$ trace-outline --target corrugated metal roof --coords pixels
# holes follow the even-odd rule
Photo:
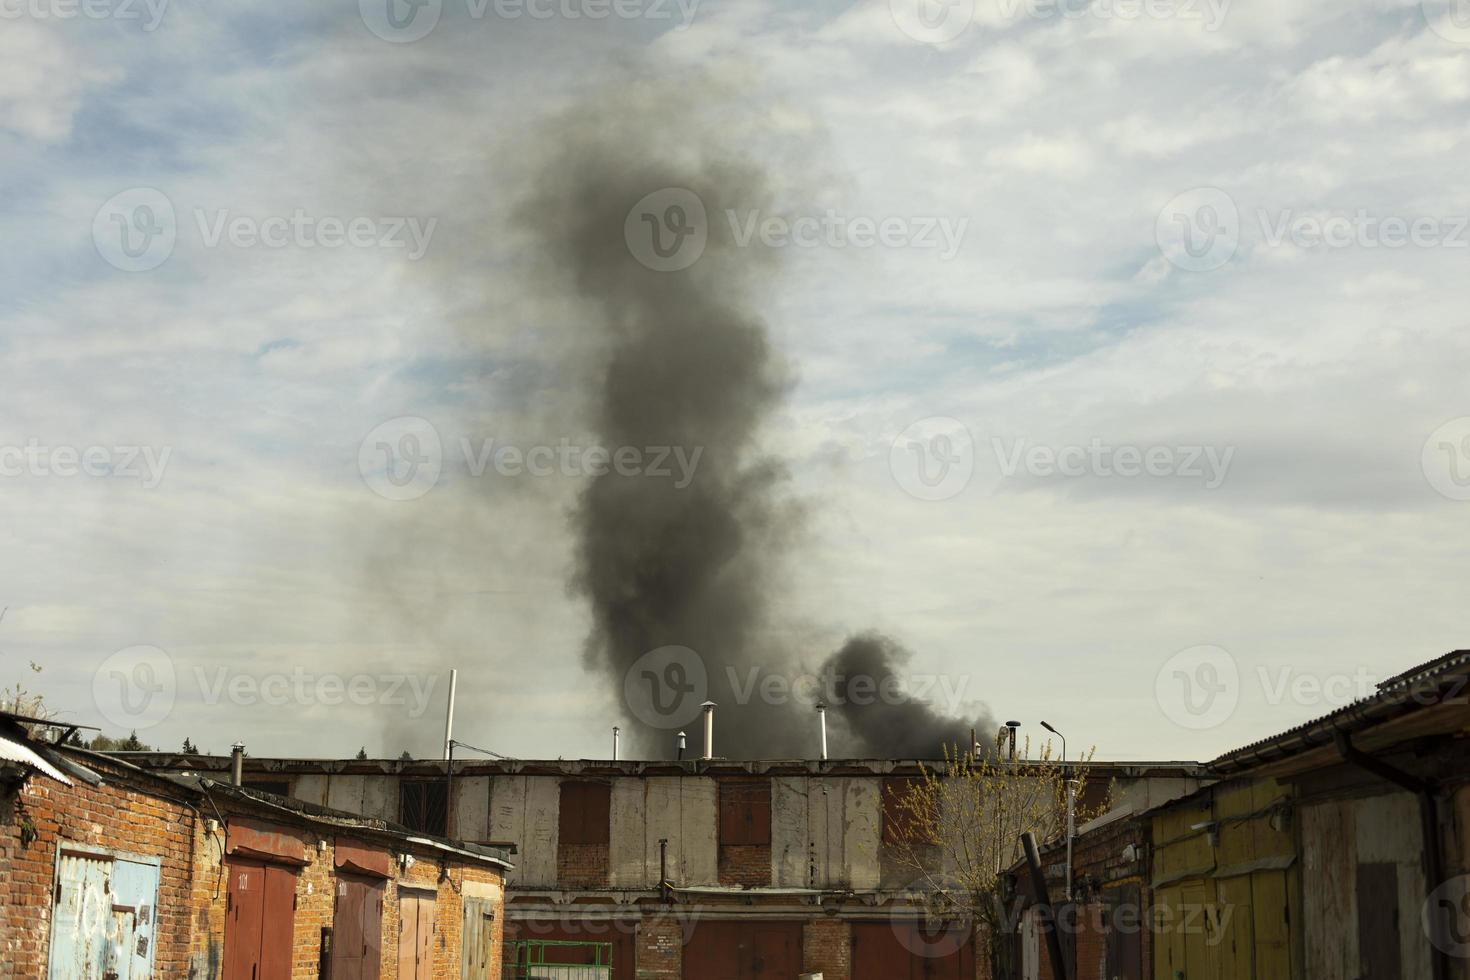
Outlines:
[[[1278,747],[1282,756],[1293,754],[1285,743],[1301,739],[1313,730],[1324,729],[1350,731],[1369,721],[1371,711],[1420,702],[1415,693],[1465,674],[1470,667],[1470,650],[1457,650],[1393,676],[1379,683],[1377,693],[1356,700],[1318,718],[1307,721],[1278,734],[1246,745],[1221,755],[1207,764],[1209,768],[1226,771],[1241,768],[1266,750]],[[1304,745],[1296,747],[1297,751],[1312,746]]]
[[[0,760],[21,764],[38,771],[66,785],[72,785],[71,780],[58,769],[44,759],[25,742],[0,734]]]

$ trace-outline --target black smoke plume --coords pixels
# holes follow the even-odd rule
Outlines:
[[[622,696],[628,675],[647,653],[673,644],[695,650],[705,669],[708,697],[720,704],[715,754],[732,758],[814,757],[818,738],[813,702],[788,691],[773,697],[760,683],[772,675],[795,677],[796,656],[772,638],[770,598],[786,574],[788,544],[800,531],[801,507],[788,496],[784,466],[761,449],[761,430],[791,385],[758,309],[778,267],[758,239],[740,242],[727,214],[775,213],[776,184],[768,171],[731,145],[732,122],[743,112],[739,93],[701,82],[652,86],[633,79],[608,87],[607,94],[571,111],[552,127],[550,154],[521,216],[547,258],[554,288],[573,290],[580,301],[577,329],[586,331],[594,359],[584,423],[607,448],[673,447],[698,460],[692,483],[610,471],[589,481],[570,518],[576,542],[574,589],[590,603],[593,624],[583,657]],[[649,195],[669,189],[692,192],[703,205],[707,244],[692,266],[657,272],[636,257],[626,231],[630,212]],[[951,730],[925,706],[911,703],[870,713],[851,703],[839,715],[866,753],[934,756]],[[650,725],[645,713],[632,710],[627,731],[634,750],[654,759],[670,757],[676,727],[688,728],[690,755],[697,755],[701,741],[696,711],[673,726]],[[833,659],[886,677],[894,668],[892,646],[865,637],[850,644]]]

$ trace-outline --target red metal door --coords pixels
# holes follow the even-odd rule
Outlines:
[[[265,864],[241,861],[230,861],[227,866],[228,878],[226,930],[225,939],[223,980],[255,980],[259,967],[265,891]]]
[[[969,929],[958,922],[929,926],[900,921],[890,923],[857,923],[852,926],[852,944],[853,980],[971,980],[975,976],[974,948]]]
[[[225,942],[223,980],[291,980],[296,875],[290,869],[256,862],[232,860],[228,864],[228,905]]]
[[[377,980],[380,975],[381,925],[385,886],[383,880],[339,874],[334,916],[331,967],[332,980]]]
[[[793,922],[730,922],[703,922],[696,927],[684,949],[682,974],[686,980],[787,980],[801,973],[801,924]]]

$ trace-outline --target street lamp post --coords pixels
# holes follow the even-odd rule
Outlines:
[[[1075,809],[1076,781],[1069,775],[1066,767],[1067,757],[1065,736],[1044,720],[1040,723],[1046,730],[1059,737],[1062,742],[1062,753],[1061,760],[1066,786],[1067,797],[1066,806],[1066,835],[1065,898],[1070,902],[1072,898],[1072,868]]]

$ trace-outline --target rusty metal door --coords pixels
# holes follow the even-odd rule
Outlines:
[[[381,964],[381,932],[385,883],[380,879],[339,874],[333,925],[333,940],[331,958],[331,980],[379,980]]]
[[[152,976],[154,911],[156,906],[160,864],[159,859],[122,855],[102,849],[84,850],[62,846],[57,855],[48,975],[51,980],[148,980]]]
[[[291,980],[296,875],[287,868],[250,861],[232,860],[227,864],[228,882],[223,980]]]
[[[965,923],[927,923],[895,921],[887,923],[857,923],[852,926],[852,946],[853,980],[972,980],[975,974],[972,928]]]
[[[436,893],[433,891],[399,887],[399,923],[398,980],[431,980],[433,972],[433,940],[435,929],[435,911]]]
[[[694,929],[683,955],[683,976],[689,980],[788,980],[801,974],[801,924],[794,922],[732,922],[702,922]]]

